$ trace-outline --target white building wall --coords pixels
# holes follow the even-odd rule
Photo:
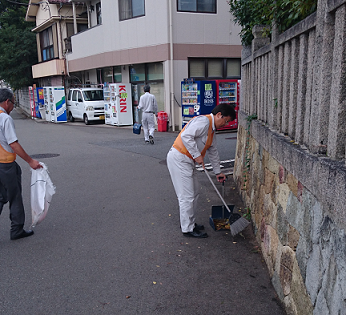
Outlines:
[[[69,60],[73,60],[106,52],[114,51],[118,51],[161,44],[168,43],[168,34],[167,1],[147,0],[146,3],[145,16],[131,19],[123,21],[119,21],[118,1],[103,0],[101,5],[102,15],[102,24],[76,35],[71,37],[72,47],[72,52],[69,56]]]
[[[173,39],[174,43],[180,43],[189,44],[193,43],[198,44],[212,44],[223,45],[227,44],[236,45],[241,45],[239,34],[242,28],[234,24],[232,16],[230,12],[230,7],[226,0],[221,0],[217,1],[217,14],[182,12],[177,12],[177,6],[176,1],[173,0]]]

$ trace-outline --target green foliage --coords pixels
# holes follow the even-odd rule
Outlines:
[[[4,80],[15,90],[33,83],[31,68],[33,64],[37,63],[36,42],[36,35],[30,30],[36,25],[25,21],[25,17],[27,6],[17,5],[2,0],[0,3],[0,78]],[[28,0],[21,0],[21,2],[28,2]]]
[[[269,0],[229,0],[230,7],[230,11],[234,17],[234,21],[242,27],[240,34],[243,45],[250,45],[253,38],[252,29],[255,25],[267,25],[270,27],[276,22],[279,32],[283,32],[315,11],[317,7],[317,0],[275,0],[277,1]]]

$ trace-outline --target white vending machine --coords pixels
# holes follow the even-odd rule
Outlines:
[[[49,96],[49,87],[45,87],[43,88],[44,96],[44,105],[45,117],[46,121],[51,121],[50,109]]]
[[[133,125],[132,102],[131,83],[112,83],[104,86],[105,113],[105,124],[120,126],[123,125]]]
[[[54,87],[44,87],[44,100],[46,116],[46,120],[55,123],[66,122],[67,120],[66,108],[65,91],[63,86],[56,86]]]

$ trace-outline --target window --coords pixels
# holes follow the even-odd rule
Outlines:
[[[102,69],[102,72],[103,82],[113,83],[113,67],[106,67]]]
[[[143,64],[136,64],[138,65],[134,65],[130,68],[131,82],[145,81],[145,65]]]
[[[208,77],[213,78],[222,78],[223,76],[223,59],[210,59],[212,60],[208,60]]]
[[[40,33],[40,40],[42,55],[42,61],[46,61],[50,60],[54,58],[53,38],[52,28],[51,27],[45,30]]]
[[[227,79],[229,78],[240,79],[241,75],[241,58],[216,58],[212,59],[196,58],[189,58],[188,62],[189,70],[189,78],[208,79]]]
[[[178,11],[187,12],[209,13],[216,13],[216,0],[177,0],[177,3]]]
[[[98,84],[102,84],[106,82],[109,83],[115,83],[122,82],[122,79],[121,66],[115,66],[113,67],[106,67],[98,69],[97,70],[97,80]]]
[[[74,90],[73,93],[72,97],[72,101],[80,102],[78,101],[82,100],[82,96],[80,91]]]
[[[148,80],[163,80],[163,65],[160,61],[160,63],[154,63],[148,64],[147,68],[148,70]]]
[[[240,77],[241,73],[241,65],[238,59],[228,59],[227,62],[227,67],[226,72],[227,74],[227,78],[232,77]]]
[[[190,73],[189,77],[200,77],[204,78],[205,76],[205,60],[201,59],[193,59],[189,61],[189,73]]]
[[[113,81],[114,83],[121,82],[122,82],[122,77],[121,66],[117,66],[113,67]]]
[[[101,6],[101,2],[98,2],[96,5],[96,9],[97,25],[103,24],[102,23],[102,19]]]
[[[119,19],[120,21],[129,19],[145,15],[145,5],[144,0],[119,0]]]
[[[99,101],[104,99],[103,92],[103,90],[90,90],[86,91],[83,91],[84,99],[86,101]]]

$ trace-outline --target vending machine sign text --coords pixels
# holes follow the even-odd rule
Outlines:
[[[127,112],[127,101],[128,95],[126,90],[126,86],[124,85],[119,85],[120,103],[120,112]]]

